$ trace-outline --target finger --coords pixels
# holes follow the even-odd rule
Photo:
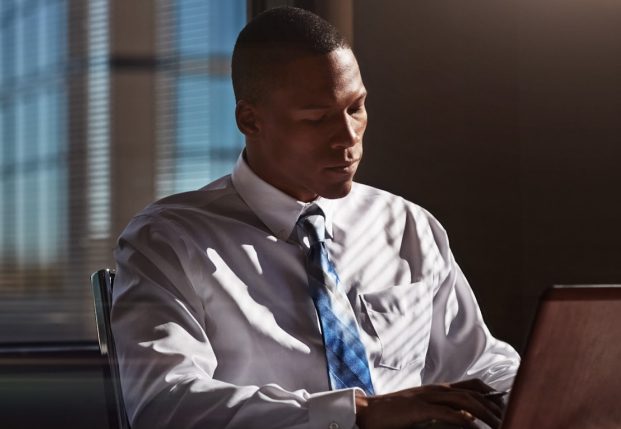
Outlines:
[[[492,387],[485,383],[481,379],[475,378],[469,379],[454,383],[449,384],[450,387],[469,390],[475,391],[483,394],[492,392],[496,391]]]
[[[426,398],[430,403],[442,405],[452,408],[458,411],[463,410],[486,423],[493,428],[499,427],[501,414],[494,411],[492,407],[496,407],[496,411],[499,411],[497,406],[489,401],[485,400],[482,395],[467,391],[454,390],[439,394],[435,392],[431,394]]]
[[[506,403],[502,396],[497,396],[493,397],[486,397],[485,399],[492,402],[499,409],[501,413],[503,413],[506,407]]]
[[[483,407],[498,418],[501,418],[503,414],[503,408],[498,405],[496,401],[491,398],[487,398],[482,394],[466,390],[458,390],[456,389],[451,392],[447,392],[439,393],[445,395],[455,393],[461,395],[469,401],[476,401]],[[464,402],[460,402],[461,404],[465,404]],[[445,400],[448,398],[444,398]]]
[[[470,429],[477,429],[474,416],[466,411],[462,410],[457,410],[449,406],[433,404],[429,404],[425,409],[425,415],[421,424],[420,420],[413,422],[415,428],[422,428],[426,427],[433,428],[439,423],[454,425],[461,428]]]
[[[488,399],[491,400],[496,404],[503,410],[506,408],[507,400],[509,392],[510,391],[494,391],[496,392],[491,392],[483,395]]]
[[[495,392],[499,394],[502,392],[498,392],[478,379],[472,379],[450,384],[451,388],[467,392],[472,392],[473,397],[475,398],[497,416],[501,417],[505,406],[504,402],[500,396],[494,397]]]
[[[500,406],[494,398],[489,398],[481,394],[473,394],[473,397],[478,400],[481,404],[487,408],[495,415],[499,418],[501,418],[503,413],[503,407]]]

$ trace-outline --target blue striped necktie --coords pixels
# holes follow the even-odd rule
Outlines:
[[[361,341],[352,308],[344,292],[339,286],[339,278],[334,266],[329,257],[325,242],[325,220],[323,212],[318,206],[313,205],[304,213],[299,218],[296,225],[296,231],[299,242],[304,246],[304,237],[308,239],[309,246],[307,251],[306,265],[310,290],[320,321],[330,380],[332,389],[338,389],[356,387],[363,389],[369,396],[374,394],[368,363],[364,346]]]

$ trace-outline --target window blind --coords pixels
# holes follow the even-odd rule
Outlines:
[[[4,0],[0,6],[0,192],[2,198],[0,216],[0,342],[10,342],[75,339],[94,336],[86,321],[91,315],[89,294],[79,268],[91,257],[90,240],[101,238],[106,221],[85,210],[87,194],[106,183],[105,171],[95,171],[90,182],[85,169],[90,150],[97,151],[106,143],[99,134],[106,128],[105,66],[97,68],[95,63],[105,61],[105,24],[107,20],[105,2],[100,0],[85,2],[66,0]],[[105,203],[93,193],[92,205]]]
[[[161,3],[158,12],[158,20],[160,27],[158,34],[158,50],[160,69],[158,85],[158,162],[156,187],[158,196],[200,188],[212,180],[229,173],[243,146],[243,139],[236,126],[234,118],[235,104],[230,77],[230,58],[237,35],[246,23],[246,0],[236,0],[224,2],[214,1],[187,0],[171,3]]]
[[[114,71],[110,65],[111,6],[108,0],[3,0],[0,4],[0,258],[0,343],[96,339],[89,274],[102,267],[113,266],[112,252],[117,232],[111,226],[111,205],[126,203],[117,201],[111,172],[116,134],[122,134],[124,130],[110,131],[114,124],[110,85]],[[180,0],[156,2],[155,23],[144,28],[153,28],[157,42],[156,59],[153,64],[157,78],[155,104],[143,106],[157,112],[150,127],[157,131],[157,139],[146,149],[153,152],[144,158],[156,163],[152,177],[157,197],[199,187],[230,171],[243,145],[242,137],[235,127],[233,91],[230,82],[230,57],[236,35],[246,22],[246,0],[221,1]],[[131,43],[131,35],[116,34],[117,43]]]

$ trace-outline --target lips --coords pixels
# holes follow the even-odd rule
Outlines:
[[[352,162],[346,162],[324,168],[328,171],[334,173],[346,175],[350,175],[354,173],[360,160],[356,160]]]
[[[329,168],[346,168],[354,165],[358,163],[359,163],[360,159],[355,159],[357,160],[350,161],[346,161],[330,166],[326,167]]]

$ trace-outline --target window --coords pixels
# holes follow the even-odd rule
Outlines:
[[[230,79],[230,58],[237,35],[246,23],[246,1],[207,2],[200,0],[184,0],[171,5],[161,7],[159,21],[167,25],[167,31],[163,31],[158,43],[161,67],[159,94],[161,117],[158,138],[162,155],[159,163],[157,187],[158,196],[200,188],[209,182],[229,173],[243,146],[242,136],[237,129],[234,119],[235,102]]]
[[[0,160],[2,205],[0,211],[0,235],[2,242],[0,250],[0,341],[25,341],[46,338],[46,333],[55,332],[58,339],[68,336],[82,336],[80,323],[65,323],[76,315],[75,303],[83,301],[84,293],[71,283],[70,260],[72,240],[81,234],[79,224],[70,222],[74,216],[85,217],[78,207],[72,208],[73,196],[81,194],[75,179],[80,171],[74,167],[82,161],[79,154],[71,151],[80,130],[71,115],[73,110],[82,108],[84,92],[76,83],[88,80],[88,70],[84,54],[69,40],[79,29],[70,22],[70,17],[79,17],[86,10],[74,7],[66,0],[42,1],[8,0],[0,4],[0,134],[2,143]]]
[[[125,132],[112,109],[124,95],[111,87],[119,71],[111,60],[111,31],[115,31],[114,20],[119,18],[110,7],[156,7],[154,14],[135,14],[141,19],[154,20],[144,27],[155,34],[154,61],[128,58],[130,64],[143,64],[155,78],[155,97],[145,99],[143,108],[157,112],[144,127],[155,130],[156,139],[143,145],[143,162],[156,163],[143,171],[153,172],[145,179],[153,184],[154,194],[141,197],[151,200],[171,193],[195,189],[220,176],[229,173],[244,143],[234,121],[234,100],[230,79],[230,57],[236,36],[246,21],[246,0],[216,1],[188,0],[153,2],[113,2],[106,0],[3,0],[0,4],[0,178],[0,343],[31,341],[96,339],[88,274],[105,266],[114,266],[111,253],[118,231],[115,223],[125,224],[135,207],[122,211],[132,201],[117,197],[123,184],[112,177],[115,150]],[[131,43],[130,35],[117,32],[115,38],[120,45]]]

